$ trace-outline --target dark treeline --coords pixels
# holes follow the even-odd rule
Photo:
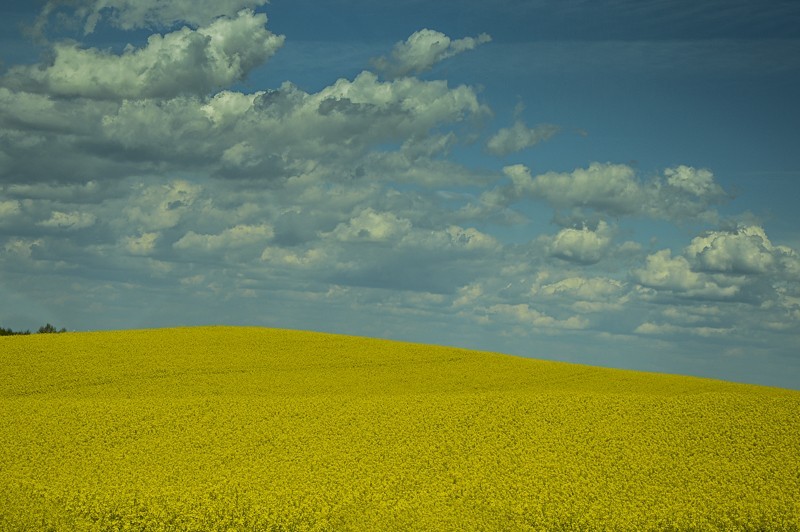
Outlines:
[[[66,328],[57,329],[57,328],[49,323],[45,325],[40,327],[37,331],[37,333],[62,333],[67,332]],[[31,330],[21,331],[15,331],[9,328],[0,327],[0,336],[23,335],[27,335],[31,334]]]

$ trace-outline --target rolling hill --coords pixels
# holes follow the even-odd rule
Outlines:
[[[687,377],[607,369],[444,347],[318,333],[246,327],[195,327],[187,328],[2,337],[0,345],[0,530],[709,530],[800,530],[800,392]]]

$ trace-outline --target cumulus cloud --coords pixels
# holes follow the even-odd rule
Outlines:
[[[514,165],[503,170],[512,179],[514,195],[528,194],[533,197],[544,199],[557,208],[586,207],[616,215],[633,214],[640,209],[644,195],[643,188],[631,167],[622,164],[596,163],[591,164],[588,168],[579,168],[570,173],[550,172],[531,177],[529,170],[522,165]]]
[[[179,95],[166,99],[87,100],[80,98],[64,99],[0,87],[0,176],[7,182],[25,183],[63,181],[83,182],[87,175],[97,181],[100,175],[111,179],[131,175],[192,171],[226,178],[255,179],[275,183],[312,172],[324,173],[329,181],[349,180],[353,177],[387,181],[421,182],[431,186],[446,183],[479,181],[475,173],[441,157],[441,152],[456,142],[450,131],[457,124],[477,119],[490,113],[471,86],[449,87],[445,81],[424,81],[411,77],[383,83],[373,73],[365,72],[351,80],[343,79],[314,93],[308,93],[287,82],[277,89],[244,94],[226,89],[212,96]],[[378,145],[395,142],[403,144],[399,151],[374,150]],[[49,157],[37,156],[45,149]]]
[[[624,282],[606,277],[595,277],[571,276],[555,282],[532,287],[531,296],[542,298],[546,298],[564,301],[573,309],[582,313],[620,310],[630,299]]]
[[[530,293],[534,300],[544,302],[551,306],[561,306],[566,307],[581,315],[592,313],[605,312],[620,312],[631,299],[628,283],[608,277],[591,277],[573,274],[553,282],[546,282],[546,278],[539,282],[534,283]]]
[[[19,201],[15,200],[4,200],[0,202],[0,223],[4,218],[9,218],[16,215],[20,213],[21,210]]]
[[[693,239],[680,255],[673,256],[670,249],[661,250],[646,257],[644,267],[631,270],[632,279],[638,284],[637,294],[641,300],[669,302],[678,298],[692,301],[691,305],[680,308],[668,307],[662,315],[674,324],[682,327],[688,325],[696,329],[692,334],[706,335],[701,329],[707,326],[711,335],[720,322],[735,322],[741,325],[741,330],[785,330],[787,324],[796,324],[796,318],[800,316],[800,292],[798,288],[800,257],[792,248],[772,244],[763,229],[758,226],[743,226],[734,230],[711,231]],[[656,321],[650,320],[639,333],[654,333]]]
[[[643,206],[643,214],[656,218],[678,221],[695,219],[715,223],[719,220],[715,207],[730,200],[731,196],[722,189],[714,180],[713,174],[709,169],[696,168],[684,165],[665,169],[663,177],[655,178],[647,184],[646,202]]]
[[[365,165],[365,156],[374,145],[414,138],[425,139],[432,130],[483,115],[488,110],[479,101],[474,90],[465,86],[449,88],[444,81],[427,82],[412,78],[381,83],[373,73],[365,72],[350,80],[342,79],[316,93],[307,93],[288,83],[275,90],[259,92],[247,95],[226,91],[204,100],[185,97],[164,101],[144,100],[124,101],[117,110],[103,116],[100,126],[104,141],[123,153],[129,153],[156,162],[210,166],[222,177],[253,177],[275,181],[315,168],[320,160],[324,161],[329,179],[352,176],[355,170]],[[408,179],[428,179],[426,174],[406,171]],[[387,172],[396,171],[396,166],[384,164],[375,169]],[[422,153],[415,158],[420,163],[428,158]]]
[[[517,120],[512,127],[500,129],[497,133],[488,140],[487,147],[490,153],[500,156],[504,156],[536,145],[541,142],[549,139],[561,130],[558,126],[550,124],[541,124],[531,128],[527,127],[522,121]]]
[[[684,165],[681,165],[675,168],[669,168],[663,171],[668,185],[697,197],[707,197],[716,198],[726,196],[723,190],[714,180],[713,173],[707,169],[698,169]]]
[[[133,255],[139,255],[144,256],[149,255],[154,252],[157,240],[161,233],[158,232],[146,232],[139,235],[125,237],[123,241],[123,248],[129,253]]]
[[[385,242],[401,238],[411,230],[412,225],[409,220],[400,218],[391,213],[380,213],[371,208],[367,208],[346,223],[338,224],[332,233],[337,240],[349,241]]]
[[[766,273],[775,266],[784,251],[772,245],[763,229],[758,226],[746,226],[731,232],[727,231],[711,231],[702,236],[694,238],[686,250],[686,256],[696,264],[702,270],[714,272],[727,272],[737,274],[753,274]]]
[[[186,180],[174,180],[167,184],[146,186],[142,184],[136,186],[138,194],[134,193],[132,198],[122,211],[124,217],[125,225],[137,227],[144,232],[150,232],[170,228],[176,226],[183,215],[187,213],[201,194],[204,187]]]
[[[8,257],[14,257],[26,259],[31,259],[35,250],[45,244],[41,238],[33,239],[12,238],[7,241],[4,246],[4,251]]]
[[[587,328],[589,324],[588,320],[579,316],[572,316],[565,319],[558,319],[538,311],[532,308],[527,304],[497,304],[490,307],[486,310],[491,314],[495,314],[510,318],[512,318],[524,326],[546,329],[569,329],[574,330]]]
[[[286,266],[294,268],[310,268],[325,264],[331,265],[327,262],[329,257],[324,250],[317,248],[313,248],[305,250],[295,250],[273,246],[267,246],[263,250],[259,259],[265,262],[280,266]]]
[[[149,37],[146,46],[137,49],[130,45],[119,55],[106,51],[80,48],[76,43],[61,42],[54,45],[52,65],[19,66],[11,68],[2,81],[8,87],[60,96],[105,99],[169,98],[181,94],[204,94],[245,78],[251,70],[262,64],[282,46],[284,38],[273,34],[265,28],[267,16],[243,9],[234,18],[222,17],[195,31],[187,27],[164,35],[155,34]]]
[[[666,169],[663,176],[655,176],[644,182],[630,165],[594,162],[586,168],[578,168],[571,172],[547,172],[532,177],[529,168],[521,164],[506,166],[502,170],[511,183],[485,192],[480,199],[485,206],[505,207],[524,199],[543,199],[558,210],[584,211],[589,210],[616,217],[629,216],[644,216],[656,219],[679,221],[694,219],[709,220],[716,219],[715,206],[728,198],[720,186],[713,182],[713,174],[707,170],[684,166]]]
[[[580,298],[584,300],[597,301],[618,294],[624,287],[623,283],[617,280],[603,277],[595,277],[591,278],[577,276],[566,278],[556,282],[544,285],[535,292],[552,296],[564,294]]]
[[[38,222],[39,226],[50,228],[55,228],[65,230],[77,230],[89,227],[95,224],[97,218],[94,214],[87,212],[69,212],[53,211],[49,219]]]
[[[705,327],[692,327],[678,326],[666,323],[643,322],[634,331],[635,334],[660,336],[673,337],[677,336],[694,335],[704,337],[717,337],[732,334],[733,328]]]
[[[370,207],[362,210],[346,222],[339,223],[330,233],[320,233],[320,237],[347,243],[390,243],[397,248],[406,249],[431,250],[442,252],[462,251],[467,252],[491,252],[499,249],[501,245],[495,238],[474,228],[465,228],[453,224],[441,229],[426,229],[415,227],[411,220],[390,212],[379,212]]]
[[[596,229],[592,230],[585,226],[579,229],[571,228],[562,229],[553,238],[547,238],[549,255],[565,260],[585,264],[593,264],[599,262],[605,254],[612,240],[613,232],[611,227],[604,221],[600,221]]]
[[[191,229],[173,244],[173,249],[182,250],[212,252],[227,248],[234,248],[262,244],[271,239],[274,234],[273,228],[268,224],[251,225],[241,224],[228,228],[217,234],[199,234]]]
[[[739,294],[744,279],[714,276],[693,270],[688,260],[682,256],[673,257],[670,249],[666,249],[647,256],[645,267],[633,271],[634,278],[643,286],[688,297],[716,299],[729,299]]]
[[[435,30],[423,29],[412,34],[406,41],[396,43],[389,58],[382,56],[373,61],[375,67],[380,71],[391,77],[400,77],[410,74],[417,74],[431,69],[433,65],[443,60],[472,49],[481,44],[491,42],[491,37],[485,33],[478,36],[452,40],[446,35]]]

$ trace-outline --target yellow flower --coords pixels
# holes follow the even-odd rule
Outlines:
[[[0,530],[800,530],[800,392],[682,377],[593,368],[456,349],[302,332],[253,328],[209,327],[0,338]]]

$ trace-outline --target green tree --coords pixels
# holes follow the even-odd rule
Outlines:
[[[30,334],[30,330],[24,331],[15,331],[10,328],[6,328],[0,327],[0,336],[23,335]]]
[[[47,325],[41,327],[38,329],[38,333],[61,333],[66,332],[66,331],[65,327],[59,330],[49,323],[45,324]]]

